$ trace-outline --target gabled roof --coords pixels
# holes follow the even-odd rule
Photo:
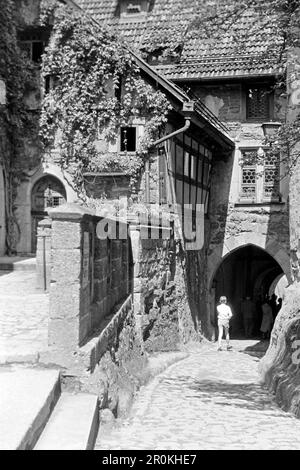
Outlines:
[[[234,148],[235,145],[229,134],[228,130],[222,122],[199,100],[195,102],[193,114],[197,121],[201,123],[201,127],[205,128],[208,134],[213,135],[216,140],[221,141],[228,148]],[[161,88],[166,93],[172,96],[173,100],[176,100],[180,107],[179,112],[185,103],[192,101],[187,94],[180,88],[160,74],[142,59],[132,51],[130,51],[141,71],[148,76],[148,79],[153,80],[157,86]]]
[[[274,75],[281,71],[278,65],[282,47],[283,41],[275,21],[266,20],[259,11],[247,9],[226,29],[218,40],[207,39],[203,31],[194,20],[199,14],[199,4],[205,8],[205,1],[193,0],[150,0],[150,8],[147,14],[139,19],[130,18],[129,20],[120,19],[118,15],[119,0],[77,0],[78,4],[90,15],[100,23],[118,32],[132,49],[140,53],[155,53],[155,39],[158,52],[161,47],[174,52],[174,60],[167,62],[158,58],[157,63],[153,62],[158,71],[170,79],[185,80],[190,79],[262,76]]]

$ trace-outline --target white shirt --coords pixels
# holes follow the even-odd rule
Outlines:
[[[232,313],[231,308],[227,305],[223,303],[217,306],[218,320],[221,321],[225,321],[227,322],[232,317]]]

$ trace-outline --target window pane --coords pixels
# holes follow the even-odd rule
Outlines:
[[[194,187],[192,184],[191,189],[191,198],[190,202],[193,206],[193,210],[197,209],[196,208],[196,193],[197,189],[195,185]]]
[[[183,184],[182,186],[182,181],[178,180],[176,180],[176,201],[177,203],[182,205],[182,190]]]
[[[208,185],[209,179],[209,165],[205,160],[204,164],[204,168],[203,183],[204,185]]]
[[[176,173],[182,175],[183,173],[183,150],[181,146],[177,145],[176,146]]]
[[[202,183],[202,179],[203,167],[204,161],[202,160],[200,160],[198,164],[198,176],[197,181],[198,183]]]
[[[121,128],[121,143],[120,148],[121,152],[125,152],[126,151],[131,152],[135,152],[136,150],[136,128],[134,127],[123,127],[125,128]]]
[[[256,168],[254,167],[246,167],[242,169],[242,178],[241,193],[241,197],[244,198],[248,199],[252,199],[256,197]]]
[[[197,160],[195,156],[191,156],[191,178],[194,179],[196,178],[196,166]]]
[[[190,204],[190,185],[188,183],[184,183],[184,204]]]
[[[270,91],[267,87],[259,86],[254,87],[249,87],[247,90],[246,106],[247,108],[247,118],[269,119],[269,105]]]
[[[126,13],[131,14],[137,14],[141,12],[142,11],[141,4],[141,0],[131,0],[127,2]]]
[[[37,63],[38,63],[41,61],[42,55],[44,51],[44,45],[42,41],[37,41],[39,42],[33,42],[32,45],[32,60]]]
[[[189,175],[190,156],[188,152],[185,152],[184,167],[184,175],[188,177]]]

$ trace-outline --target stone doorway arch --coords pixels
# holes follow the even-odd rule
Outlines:
[[[48,209],[58,206],[65,203],[67,199],[65,187],[59,179],[52,175],[46,174],[41,177],[34,185],[31,192],[31,245],[33,254],[36,250],[37,236],[37,231],[38,223],[48,215]]]
[[[237,249],[249,245],[253,245],[264,250],[276,260],[281,267],[289,282],[291,282],[290,261],[289,254],[282,245],[279,244],[274,238],[265,236],[254,232],[251,236],[246,236],[242,234],[239,236],[230,237],[225,240],[224,244],[215,248],[208,257],[208,285],[209,291],[212,287],[214,276],[218,268],[226,257],[227,256]]]
[[[244,337],[244,329],[242,311],[242,304],[244,299],[249,296],[255,304],[255,311],[258,313],[253,322],[253,329],[258,335],[261,319],[259,318],[260,312],[260,306],[263,299],[269,292],[270,287],[275,279],[280,275],[286,274],[282,267],[287,265],[287,260],[283,259],[281,250],[280,264],[274,254],[270,254],[267,250],[250,243],[244,245],[227,252],[222,258],[211,274],[210,287],[211,305],[215,305],[218,298],[222,295],[227,295],[234,312],[234,317],[232,321],[232,333],[237,337]],[[210,311],[212,323],[216,325],[216,309]]]

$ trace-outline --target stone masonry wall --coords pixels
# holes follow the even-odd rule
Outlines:
[[[99,224],[103,219],[96,217],[87,209],[75,204],[66,204],[51,211],[50,216],[52,220],[51,239],[51,274],[50,295],[49,350],[41,355],[40,362],[54,364],[62,370],[63,384],[66,389],[87,391],[99,394],[101,408],[109,408],[117,415],[126,413],[135,392],[145,378],[145,369],[147,362],[140,333],[137,327],[132,300],[132,263],[131,246],[126,224],[121,235],[125,239],[114,239],[111,232],[111,239],[99,239]]]
[[[140,335],[136,325],[134,312],[131,298],[129,298],[121,307],[117,313],[110,316],[108,323],[103,329],[100,335],[91,340],[85,347],[81,348],[80,354],[84,355],[85,361],[85,369],[86,373],[80,375],[80,380],[76,385],[80,390],[95,393],[99,396],[100,408],[108,408],[118,417],[125,415],[130,407],[133,398],[137,390],[143,382],[147,380],[147,357],[144,352]]]
[[[275,395],[276,401],[287,411],[291,411],[300,419],[300,376],[299,372],[300,356],[300,286],[299,281],[300,277],[299,230],[300,226],[299,207],[300,164],[298,157],[292,169],[289,185],[290,238],[291,270],[293,284],[287,288],[283,305],[276,319],[273,329],[269,348],[261,363],[260,368],[262,379],[268,387]],[[287,82],[288,101],[287,114],[287,122],[292,123],[299,118],[300,108],[300,27],[300,8],[294,13],[294,27],[292,31],[295,47],[291,47],[288,51]],[[295,147],[295,151],[299,153],[299,142]]]
[[[284,303],[275,321],[268,350],[260,364],[260,371],[262,380],[270,390],[274,393],[277,403],[286,411],[290,411],[300,418],[300,376],[299,372],[300,354],[300,288],[299,283],[295,283],[287,288]]]
[[[112,233],[112,239],[99,239],[97,235],[98,224],[103,222],[103,230],[106,225],[106,221],[88,214],[79,206],[67,204],[51,211],[52,225],[52,234],[51,255],[52,263],[50,293],[50,314],[49,337],[50,345],[54,347],[65,348],[65,340],[71,349],[80,345],[88,339],[99,326],[105,317],[116,306],[129,295],[131,291],[130,242],[125,229],[125,239],[115,239]],[[112,227],[118,229],[119,225],[112,223]]]
[[[190,276],[188,268],[188,259],[191,260],[192,254],[188,256],[182,245],[181,240],[174,237],[174,233],[167,228],[164,235],[167,239],[143,239],[143,227],[136,227],[131,238],[135,240],[134,253],[135,262],[134,273],[134,295],[136,316],[141,328],[145,348],[148,352],[179,350],[184,343],[201,340],[201,335],[198,331],[198,319],[196,313],[195,302],[192,297],[191,284],[197,286],[198,278]],[[198,256],[194,252],[194,259]]]

